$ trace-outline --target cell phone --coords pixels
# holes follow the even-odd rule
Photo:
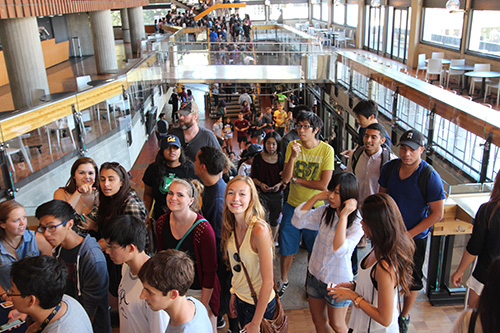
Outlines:
[[[335,284],[331,282],[327,284],[327,288],[335,288],[336,286],[336,284]]]
[[[7,309],[13,306],[13,303],[10,301],[7,301],[0,303],[0,306],[5,309]]]
[[[8,330],[16,326],[23,324],[26,321],[19,319],[17,319],[13,321],[0,326],[0,333]]]

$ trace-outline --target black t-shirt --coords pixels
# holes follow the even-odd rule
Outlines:
[[[194,166],[191,162],[186,162],[185,164],[174,168],[166,167],[166,173],[163,177],[159,175],[158,166],[154,163],[150,164],[146,170],[142,179],[145,185],[152,187],[153,191],[153,197],[155,201],[153,213],[153,217],[157,219],[162,215],[166,213],[168,209],[166,202],[166,196],[168,192],[168,189],[172,180],[176,178],[189,179],[195,179]]]
[[[187,236],[182,243],[178,250],[182,251],[188,254],[191,259],[193,260],[194,264],[195,277],[193,283],[190,288],[196,290],[201,290],[201,285],[198,274],[198,270],[196,264],[196,259],[194,247],[194,230],[192,230]],[[163,240],[163,249],[157,249],[160,250],[175,249],[180,239],[176,239],[172,234],[170,224],[170,213],[166,219],[162,234]]]
[[[81,243],[72,249],[68,250],[61,248],[59,255],[59,259],[63,261],[67,268],[68,275],[67,276],[67,280],[65,294],[66,294],[76,299],[78,297],[77,292],[76,285],[77,275],[77,270],[76,265],[78,253],[81,247]]]

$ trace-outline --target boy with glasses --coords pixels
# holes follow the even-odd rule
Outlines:
[[[294,259],[294,255],[298,252],[301,239],[310,254],[318,231],[296,229],[291,223],[295,208],[316,194],[326,190],[334,169],[334,151],[332,147],[319,140],[319,132],[323,125],[321,118],[311,112],[301,112],[297,117],[296,131],[300,139],[289,142],[286,150],[284,170],[282,176],[283,183],[291,182],[287,201],[283,207],[283,215],[279,233],[280,268],[281,278],[278,289],[280,298],[288,286],[288,274]],[[317,206],[321,205],[318,201]]]
[[[88,235],[84,238],[76,233],[73,228],[75,212],[72,206],[65,201],[53,200],[43,204],[37,208],[35,214],[40,223],[38,230],[54,248],[53,252],[54,256],[64,262],[68,271],[67,281],[65,293],[76,299],[81,303],[91,320],[94,332],[111,332],[110,317],[108,309],[108,292],[109,278],[105,258],[97,241],[92,237]]]
[[[122,265],[122,276],[118,290],[118,303],[121,333],[146,332],[165,332],[169,321],[169,317],[165,311],[154,311],[149,308],[144,300],[140,299],[143,286],[137,276],[138,273],[144,263],[149,260],[149,256],[145,252],[147,229],[145,224],[139,218],[129,215],[123,215],[111,220],[103,226],[102,236],[105,240],[107,245],[106,252],[115,265]]]
[[[67,277],[67,272],[63,263],[50,256],[39,256],[22,259],[12,265],[11,276],[12,286],[8,296],[17,310],[30,316],[35,321],[26,332],[42,332],[46,333],[57,332],[88,333],[93,332],[91,323],[88,316],[82,306],[73,298],[65,294],[65,288]]]

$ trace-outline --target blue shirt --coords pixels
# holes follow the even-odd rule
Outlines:
[[[418,167],[411,176],[403,180],[400,179],[399,172],[401,161],[399,158],[397,163],[387,179],[386,175],[388,163],[383,166],[379,180],[380,186],[388,189],[388,193],[396,202],[401,212],[405,224],[408,230],[412,229],[428,216],[428,203],[443,200],[446,198],[441,178],[435,170],[430,174],[427,185],[426,191],[427,203],[424,199],[418,187],[418,180],[423,168],[429,164],[422,159]],[[428,234],[430,229],[427,229],[413,238],[417,239],[424,239]]]
[[[16,251],[18,259],[16,258],[5,249],[4,245],[0,241],[0,283],[5,291],[9,290],[11,286],[10,277],[10,272],[12,264],[17,261],[27,257],[31,257],[40,255],[37,245],[34,231],[25,230],[22,241]]]

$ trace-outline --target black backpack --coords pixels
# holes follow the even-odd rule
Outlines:
[[[419,190],[425,202],[428,203],[427,198],[427,184],[431,174],[434,172],[434,168],[431,165],[427,164],[422,171],[419,176],[417,183]],[[395,159],[387,162],[387,169],[385,175],[385,182],[387,182],[391,174],[397,165],[398,167],[401,159]]]
[[[358,147],[353,153],[351,157],[351,161],[353,173],[355,173],[356,166],[359,159],[364,150],[364,146],[358,146]],[[390,155],[391,151],[385,147],[381,147],[382,149],[382,157],[380,166],[380,170],[381,170],[383,165],[390,160]]]

